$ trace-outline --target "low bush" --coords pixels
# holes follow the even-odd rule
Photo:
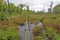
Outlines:
[[[46,29],[42,28],[44,27],[36,26],[37,27],[33,28],[34,39],[43,40],[55,40],[56,39],[55,36],[57,35],[56,30],[55,30],[51,27],[46,27]],[[35,38],[36,36],[37,38]],[[37,36],[38,36],[39,37],[37,37]]]
[[[12,27],[7,27],[6,29],[0,30],[0,40],[20,40],[20,36],[18,30],[17,30]]]

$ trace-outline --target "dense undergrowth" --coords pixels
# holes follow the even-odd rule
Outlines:
[[[41,26],[37,26],[34,28],[33,28],[34,40],[56,40],[60,40],[59,37],[60,39],[60,36],[57,35],[60,35],[60,20],[59,22],[60,18],[59,19],[60,15],[59,17],[60,14],[46,14],[40,19],[40,23],[41,21],[43,25],[41,28]],[[41,14],[40,16],[42,16]],[[57,38],[57,36],[58,36],[58,37]]]
[[[38,40],[40,38],[41,40],[43,40],[42,38],[44,38],[45,39],[45,37],[46,37],[46,40],[48,40],[50,36],[51,37],[51,36],[54,36],[54,37],[52,37],[52,39],[55,39],[56,35],[60,35],[60,25],[59,25],[60,24],[60,21],[59,21],[60,20],[60,16],[59,16],[60,14],[37,14],[36,16],[35,14],[31,14],[29,15],[29,20],[31,23],[37,24],[38,22],[41,22],[43,25],[44,28],[45,28],[45,31],[42,31],[45,36],[45,37],[43,37],[43,35],[40,35],[40,32],[41,30],[44,30],[44,29],[37,27],[33,29],[33,34],[34,34],[34,40]],[[0,28],[2,30],[6,29],[9,26],[9,27],[12,27],[15,28],[16,30],[18,30],[18,27],[19,25],[24,25],[25,21],[28,20],[28,15],[27,14],[14,14],[15,15],[3,16],[3,18],[0,18]],[[5,31],[2,31],[2,32],[5,32]],[[59,40],[59,39],[56,39],[56,40]],[[51,29],[49,29],[50,27]],[[46,36],[47,34],[48,36]],[[48,27],[46,28],[46,27]],[[19,34],[17,33],[19,35]],[[36,33],[38,33],[36,34]],[[52,33],[50,34],[50,33]],[[53,35],[53,34],[55,34]],[[48,30],[49,29],[49,30]],[[42,34],[42,33],[41,33]],[[5,34],[6,35],[6,34]],[[40,37],[41,37],[41,38]]]
[[[0,40],[20,40],[19,31],[12,27],[7,26],[9,27],[6,28],[1,30],[0,28]]]

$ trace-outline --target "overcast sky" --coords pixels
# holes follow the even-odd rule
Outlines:
[[[24,4],[29,5],[30,9],[33,10],[38,11],[36,10],[40,11],[43,10],[43,5],[46,12],[49,7],[51,2],[51,0],[8,0],[11,2],[15,4],[16,5],[20,4],[20,3]],[[55,4],[60,4],[60,0],[52,0],[53,2],[53,6],[57,5]]]

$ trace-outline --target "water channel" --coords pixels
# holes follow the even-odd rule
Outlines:
[[[28,20],[27,22],[26,20],[25,25],[21,26],[22,25],[19,25],[19,29],[21,38],[21,40],[25,40],[26,32],[27,27],[25,26],[28,26]],[[34,22],[32,25],[29,21],[29,28],[30,26],[29,35],[29,40],[33,40],[33,34],[32,30],[35,26]],[[42,23],[40,22],[35,25],[39,26],[42,26]]]

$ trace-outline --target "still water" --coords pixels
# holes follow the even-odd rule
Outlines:
[[[28,20],[27,22],[26,20],[25,25],[21,26],[22,25],[19,25],[19,29],[21,38],[21,40],[25,40],[26,32],[27,27],[25,26],[28,26]],[[40,22],[36,24],[33,23],[32,25],[29,21],[29,28],[30,26],[29,35],[29,40],[33,40],[33,34],[32,29],[36,26],[34,25],[41,26],[42,26],[42,23]]]

